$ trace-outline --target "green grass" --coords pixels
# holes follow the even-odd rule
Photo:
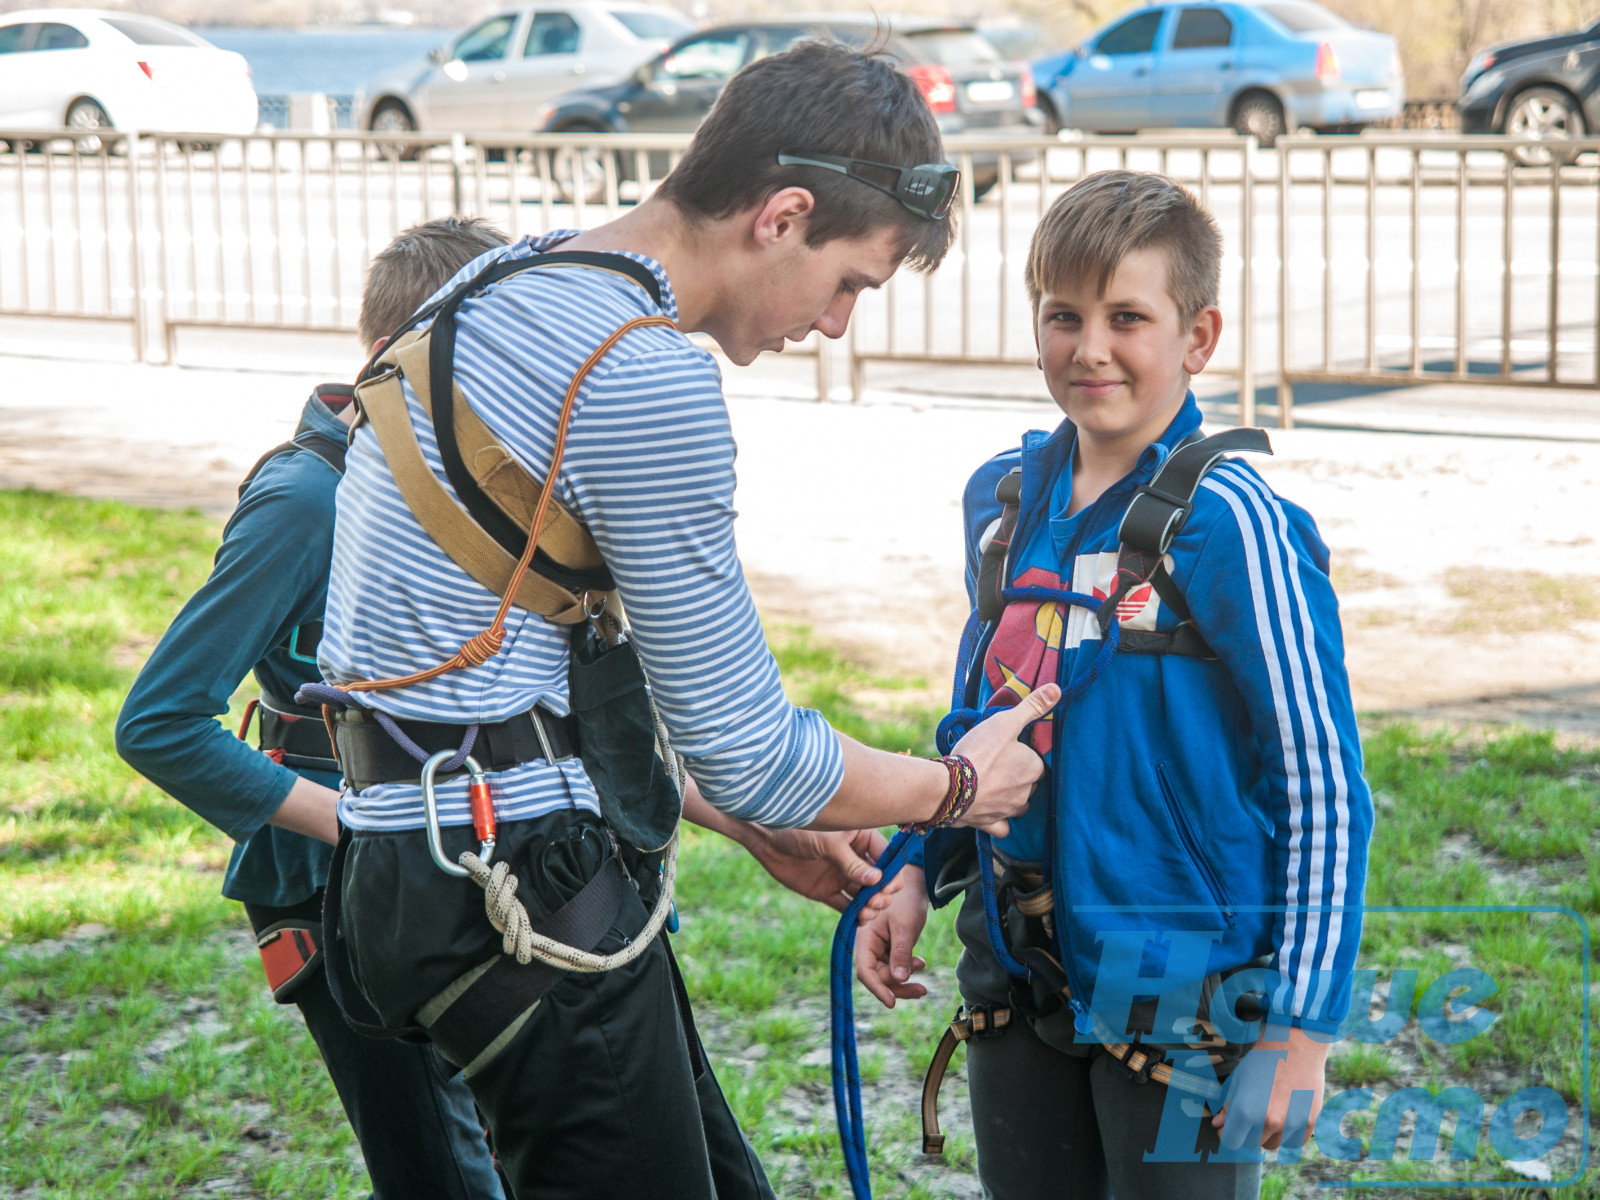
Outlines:
[[[121,766],[111,745],[114,714],[138,664],[207,568],[218,529],[196,514],[157,513],[36,493],[0,493],[0,1197],[159,1197],[213,1194],[224,1180],[240,1194],[263,1197],[364,1196],[366,1176],[321,1062],[293,1012],[269,1001],[239,908],[218,898],[227,840]],[[680,879],[678,948],[720,1079],[783,1197],[847,1197],[827,1087],[826,957],[834,914],[782,892],[737,846],[690,829]],[[1379,804],[1368,897],[1369,904],[1555,904],[1573,909],[1591,924],[1600,908],[1600,755],[1560,748],[1549,735],[1513,730],[1483,741],[1389,724],[1368,736],[1366,768]],[[1417,991],[1464,961],[1488,971],[1502,989],[1484,1005],[1499,1016],[1488,1034],[1451,1048],[1408,1033],[1389,1046],[1338,1048],[1328,1087],[1445,1087],[1462,1082],[1541,1083],[1579,1098],[1581,929],[1567,916],[1410,914],[1369,916],[1361,965],[1386,978],[1401,967],[1418,971]],[[975,1171],[971,1130],[952,1118],[963,1090],[959,1070],[946,1085],[947,1168],[925,1164],[917,1153],[916,1081],[955,1002],[952,973],[957,947],[948,916],[934,919],[919,950],[934,966],[934,998],[885,1013],[857,989],[876,1195],[903,1198],[940,1196],[953,1171]],[[792,696],[858,738],[890,749],[928,752],[936,713],[920,704],[922,681],[874,678],[799,628],[770,634]],[[1302,1168],[1269,1167],[1264,1197],[1315,1196],[1315,1177],[1450,1179],[1432,1164],[1331,1164],[1309,1151]],[[1486,1158],[1459,1167],[1515,1178]],[[1372,1130],[1371,1114],[1350,1118],[1346,1131]],[[1505,1195],[1464,1184],[1456,1194]]]

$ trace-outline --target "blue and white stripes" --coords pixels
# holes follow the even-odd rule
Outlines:
[[[1264,675],[1270,692],[1274,723],[1270,734],[1262,729],[1262,745],[1275,744],[1281,763],[1287,854],[1278,902],[1286,906],[1275,966],[1284,980],[1274,1010],[1315,1020],[1327,1013],[1332,982],[1350,971],[1355,939],[1346,936],[1344,905],[1360,903],[1359,876],[1354,897],[1350,887],[1352,869],[1363,869],[1371,808],[1360,775],[1359,747],[1343,669],[1336,611],[1316,611],[1334,601],[1323,569],[1312,570],[1311,588],[1284,503],[1248,467],[1231,462],[1216,469],[1202,486],[1225,503],[1236,525]],[[1352,781],[1361,790],[1362,820],[1352,827]]]
[[[630,332],[590,374],[577,399],[557,493],[585,522],[615,577],[663,718],[708,800],[738,817],[776,826],[811,821],[842,781],[842,759],[836,737],[818,714],[793,708],[785,698],[737,560],[733,533],[734,445],[714,360],[673,329],[647,328]],[[406,674],[444,660],[491,621],[499,599],[471,579],[429,539],[406,507],[368,427],[353,441],[338,502],[332,575],[320,665],[331,683]],[[589,352],[625,320],[657,311],[647,291],[625,278],[595,269],[553,268],[522,273],[463,303],[457,317],[456,375],[465,396],[511,452],[537,476],[548,470],[563,391]],[[483,665],[402,690],[368,693],[368,702],[396,716],[438,721],[500,720],[540,703],[559,714],[567,712],[567,631],[513,607],[502,651]],[[572,806],[598,811],[593,789],[577,761],[519,767],[491,778],[501,820],[517,820]],[[413,829],[423,821],[418,787],[383,784],[343,797],[339,817],[351,829]],[[431,427],[408,384],[404,391],[425,460],[448,489]],[[439,788],[441,821],[468,824],[464,779]],[[481,257],[458,274],[452,286],[498,257],[528,255],[570,235],[559,233]],[[678,316],[669,282],[656,262],[634,255],[657,276],[665,315]]]

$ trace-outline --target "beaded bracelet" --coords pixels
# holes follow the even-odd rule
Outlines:
[[[969,810],[977,796],[978,777],[974,766],[965,756],[951,755],[939,760],[949,769],[950,781],[946,794],[936,813],[927,821],[906,824],[901,827],[923,836],[934,829],[951,827]]]

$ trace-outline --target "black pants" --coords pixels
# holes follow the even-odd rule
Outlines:
[[[494,1057],[465,1078],[489,1124],[499,1158],[518,1200],[575,1200],[593,1197],[672,1200],[773,1200],[770,1185],[717,1085],[701,1051],[679,1008],[664,935],[630,964],[608,973],[567,975],[538,1002],[531,1015]],[[418,1009],[470,969],[501,952],[501,937],[487,921],[482,890],[468,880],[447,876],[431,861],[422,831],[355,834],[343,878],[344,928],[359,986],[388,1025],[412,1025]],[[519,880],[518,895],[536,924],[582,888],[610,854],[610,839],[597,818],[576,811],[500,825],[496,858],[506,859]],[[597,952],[614,952],[645,925],[645,903],[631,891]],[[444,830],[446,856],[477,847],[468,828]]]
[[[1169,1091],[1163,1084],[1138,1082],[1099,1046],[1075,1043],[1070,1011],[1037,1022],[1019,1021],[995,1037],[968,1042],[968,1076],[980,1178],[987,1200],[1102,1200],[1108,1196],[1120,1200],[1251,1200],[1259,1195],[1261,1164],[1145,1162],[1144,1154],[1154,1150]],[[966,893],[956,924],[964,949],[958,965],[958,983],[966,1004],[1008,1004],[1008,981],[989,944],[980,889],[974,884]],[[1195,1150],[1213,1153],[1220,1147],[1220,1135],[1205,1117],[1199,1120]]]
[[[377,1200],[434,1200],[500,1200],[505,1195],[471,1097],[455,1068],[431,1047],[366,1038],[349,1028],[334,1003],[323,972],[318,969],[291,996],[321,1054],[362,1151]],[[293,917],[321,921],[321,890],[309,901],[290,907],[244,906],[255,930]]]

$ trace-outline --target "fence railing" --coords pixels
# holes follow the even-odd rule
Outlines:
[[[1323,381],[1384,387],[1428,382],[1577,387],[1600,385],[1600,190],[1590,158],[1573,165],[1535,161],[1549,148],[1499,139],[1408,136],[1283,138],[1275,150],[1211,132],[1191,136],[949,141],[967,190],[956,244],[940,270],[924,278],[902,274],[861,299],[842,346],[810,338],[819,399],[831,396],[836,375],[859,400],[871,371],[888,364],[1032,366],[1032,318],[1021,281],[1029,237],[1050,202],[1085,174],[1114,166],[1167,173],[1194,189],[1222,226],[1224,339],[1211,368],[1237,380],[1240,422],[1254,424],[1257,377],[1278,377],[1278,421],[1288,424],[1293,385]],[[175,360],[185,331],[202,327],[354,332],[367,262],[403,227],[450,212],[484,216],[514,236],[600,224],[650,195],[687,145],[684,135],[483,137],[376,134],[268,134],[218,140],[192,135],[88,138],[58,130],[0,132],[0,282],[0,314],[127,322],[141,357],[153,338]]]
[[[356,114],[355,96],[347,94],[295,93],[291,94],[258,94],[259,123],[276,130],[314,132],[354,130]]]

